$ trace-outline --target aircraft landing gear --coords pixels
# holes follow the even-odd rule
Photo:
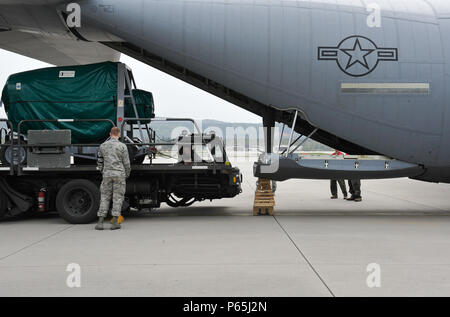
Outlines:
[[[267,215],[272,216],[274,212],[275,201],[274,194],[275,189],[270,180],[266,179],[259,178],[257,182],[257,187],[255,192],[255,196],[253,210],[253,216],[263,215]],[[273,150],[273,146],[275,123],[273,113],[270,113],[263,117],[264,132],[265,146],[265,153],[272,154]]]

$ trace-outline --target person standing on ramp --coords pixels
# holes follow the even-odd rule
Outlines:
[[[97,230],[102,230],[104,229],[103,225],[104,219],[107,215],[110,205],[111,197],[113,202],[112,210],[113,222],[110,229],[114,230],[122,228],[118,221],[120,216],[126,188],[126,180],[130,175],[131,169],[128,151],[126,145],[119,141],[120,133],[120,129],[116,127],[112,127],[110,134],[110,139],[102,144],[99,149],[98,156],[98,165],[99,169],[102,173],[103,177],[102,183],[100,188],[101,196],[100,208],[98,214],[98,223],[95,228]]]

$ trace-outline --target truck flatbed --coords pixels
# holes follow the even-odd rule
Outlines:
[[[151,164],[133,165],[131,166],[132,174],[139,172],[140,173],[160,173],[158,172],[177,173],[181,172],[188,173],[200,173],[203,171],[217,173],[225,171],[232,171],[233,167],[222,164],[210,164],[207,163],[203,164],[190,165],[174,164]],[[17,169],[15,169],[14,175],[20,176],[35,175],[41,175],[47,173],[70,174],[83,172],[96,173],[100,174],[100,173],[96,165],[72,165],[67,168],[52,168],[30,167],[22,167],[20,174],[17,173]],[[0,167],[0,175],[10,175],[11,167]]]
[[[117,126],[121,129],[120,141],[126,144],[132,165],[131,175],[127,180],[127,186],[122,211],[151,210],[165,203],[172,207],[185,207],[199,201],[236,197],[241,191],[242,177],[239,170],[231,166],[226,156],[225,147],[221,139],[213,134],[204,134],[192,118],[155,118],[152,93],[138,90],[130,69],[123,63],[107,63],[99,65],[85,66],[89,69],[107,69],[110,74],[105,80],[117,79],[101,88],[106,103],[81,103],[85,110],[81,118],[71,112],[74,106],[68,107],[66,97],[71,95],[73,102],[80,102],[80,89],[74,89],[74,85],[67,84],[67,78],[52,77],[57,71],[46,69],[45,81],[49,76],[67,90],[63,95],[57,88],[51,92],[59,102],[43,100],[39,103],[21,90],[22,104],[8,98],[8,120],[0,119],[3,125],[0,129],[0,218],[34,212],[40,213],[57,211],[61,217],[71,223],[90,223],[96,218],[100,202],[100,185],[103,178],[96,165],[99,143],[104,143],[111,128]],[[165,123],[170,122],[189,122],[196,129],[189,133],[184,131],[173,140],[156,142],[156,132],[150,125],[155,122]],[[23,102],[29,107],[48,108],[56,112],[49,114],[51,118],[41,117],[38,110],[33,116],[23,111]],[[89,85],[89,80],[83,80],[83,65],[71,80],[79,86]],[[174,158],[176,162],[158,162],[158,155]],[[34,77],[29,77],[27,93],[33,94]],[[16,87],[11,86],[9,93],[17,94]],[[58,117],[67,110],[68,118]],[[165,155],[163,151],[174,154],[175,158]],[[84,99],[89,100],[98,95],[88,95]],[[33,76],[41,76],[42,72],[35,72]],[[83,115],[89,110],[88,119]]]

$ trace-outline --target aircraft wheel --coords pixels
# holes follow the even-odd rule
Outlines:
[[[85,224],[93,222],[96,218],[100,203],[100,190],[95,184],[87,180],[80,179],[71,181],[64,185],[59,191],[56,198],[56,207],[61,217],[70,223],[75,224]]]

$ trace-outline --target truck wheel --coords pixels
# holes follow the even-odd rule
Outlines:
[[[56,207],[61,217],[70,223],[75,224],[85,224],[90,223],[96,219],[100,203],[100,190],[95,184],[87,180],[80,179],[78,180],[73,180],[64,185],[59,191],[56,198]]]
[[[5,193],[0,188],[0,221],[3,218],[6,213],[7,209],[7,197]]]
[[[3,146],[0,150],[0,160],[4,166],[11,166],[11,155],[12,147],[10,146]],[[25,166],[27,162],[27,154],[25,148],[21,148],[20,151],[20,156],[21,166]],[[19,157],[19,151],[16,145],[14,148],[13,157],[14,165],[16,166],[18,165]]]

